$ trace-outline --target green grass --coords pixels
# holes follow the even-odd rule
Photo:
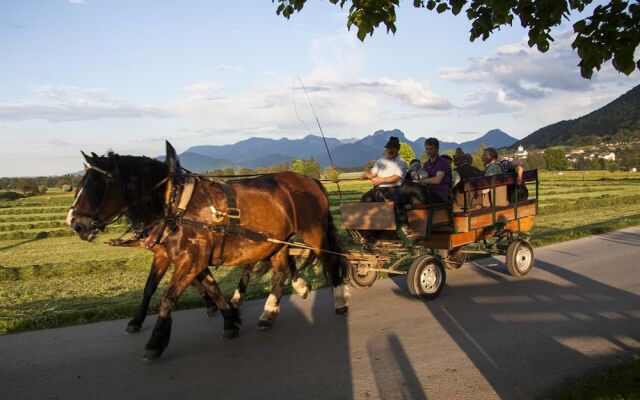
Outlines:
[[[140,300],[151,261],[151,253],[140,249],[113,248],[103,243],[108,239],[123,233],[124,225],[111,227],[93,243],[82,242],[62,223],[74,194],[54,191],[47,194],[3,203],[0,209],[0,334],[127,317],[132,316]],[[562,175],[542,172],[540,188],[540,214],[537,218],[532,240],[535,246],[596,234],[640,224],[640,179],[630,179],[627,173],[603,173],[598,171],[585,174],[566,173]],[[370,182],[356,181],[342,181],[340,185],[344,202],[356,202],[370,186]],[[222,267],[215,272],[225,294],[230,295],[237,285],[240,273],[235,269]],[[249,298],[263,297],[270,289],[270,275],[251,281],[248,291]],[[340,224],[339,206],[340,202],[336,184],[326,182],[336,226]],[[195,290],[188,289],[177,304],[179,308],[202,307],[202,302]],[[318,270],[308,271],[306,277],[314,287],[324,286],[324,280]],[[154,296],[151,311],[156,311],[160,295]],[[345,231],[339,231],[348,246],[353,246]],[[350,178],[360,176],[354,172]]]

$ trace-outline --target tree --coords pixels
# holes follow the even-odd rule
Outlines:
[[[617,156],[620,161],[620,165],[624,168],[629,169],[635,167],[640,167],[640,144],[632,147],[628,147],[622,150]]]
[[[414,151],[408,143],[402,142],[400,144],[399,156],[402,158],[408,163],[415,158],[415,153]]]
[[[563,150],[559,148],[550,148],[544,151],[544,158],[547,170],[564,170],[568,169],[570,165],[568,160],[566,159],[565,154]]]
[[[224,175],[232,176],[235,175],[235,172],[233,168],[229,167],[225,168],[224,167],[223,174]]]
[[[464,11],[471,23],[470,38],[472,42],[479,38],[486,40],[497,30],[504,26],[513,24],[514,20],[518,19],[521,26],[528,31],[528,45],[544,53],[549,49],[550,42],[554,40],[550,33],[552,28],[560,25],[563,19],[583,10],[593,0],[555,0],[549,1],[515,0],[414,0],[413,5],[417,8],[425,8],[440,14],[449,11],[455,16]],[[610,0],[608,4],[595,7],[593,14],[572,24],[576,35],[572,45],[581,60],[579,66],[583,78],[591,78],[594,69],[599,70],[604,62],[613,59],[612,63],[615,69],[629,76],[636,68],[640,69],[640,60],[636,60],[634,53],[640,42],[640,5],[628,0]],[[354,25],[357,29],[357,37],[362,41],[383,23],[388,32],[396,33],[396,7],[399,7],[399,0],[351,0],[347,22],[348,30]],[[277,6],[276,13],[288,19],[295,12],[301,11],[307,0],[272,0]],[[329,0],[332,4],[344,7],[346,0]]]
[[[480,169],[480,170],[484,170],[484,164],[482,160],[482,155],[486,146],[484,143],[481,143],[477,151],[472,154],[472,158],[473,160],[472,165]]]
[[[15,183],[15,188],[21,192],[26,195],[33,195],[38,194],[39,190],[36,180],[25,178],[19,178]]]
[[[291,171],[293,171],[307,176],[313,178],[320,179],[320,167],[319,163],[313,159],[307,160],[292,160],[291,165]]]
[[[65,185],[71,185],[71,180],[67,177],[63,177],[59,179],[58,180],[55,185],[55,187],[57,187],[61,188]]]
[[[544,169],[546,166],[546,164],[542,153],[538,152],[529,152],[527,157],[524,161],[524,165],[526,169]]]
[[[254,170],[249,168],[243,167],[238,171],[238,175],[251,175],[255,174],[255,172]]]
[[[326,179],[333,180],[337,180],[339,176],[339,172],[333,167],[331,166],[327,166],[323,171],[322,176]]]
[[[375,166],[376,160],[370,160],[366,162],[363,167],[365,171],[369,171]]]
[[[224,175],[224,171],[221,169],[215,169],[212,171],[212,175],[217,176]]]

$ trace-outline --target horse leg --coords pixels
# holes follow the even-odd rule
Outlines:
[[[259,319],[258,326],[258,330],[265,330],[271,328],[279,312],[279,304],[282,294],[284,285],[286,281],[289,270],[289,262],[288,247],[285,246],[274,255],[270,259],[272,266],[273,273],[272,280],[272,290],[266,301],[263,312]]]
[[[334,253],[344,253],[342,246],[338,240],[337,232],[330,213],[327,210],[327,223],[323,230],[317,225],[298,233],[308,246],[330,251],[315,251],[323,266],[324,273],[333,289],[336,315],[345,315],[348,311],[348,305],[350,297],[349,288],[344,284],[344,280],[348,272],[348,265],[345,257]]]
[[[231,300],[230,300],[234,308],[239,308],[244,301],[246,291],[250,277],[252,272],[253,266],[248,264],[241,267],[242,269],[242,275],[238,285],[238,288],[235,290]]]
[[[189,257],[184,257],[180,263],[175,263],[175,271],[168,286],[164,292],[160,307],[158,318],[154,327],[150,338],[146,345],[145,350],[144,359],[148,360],[158,358],[169,344],[172,320],[170,315],[173,308],[179,297],[199,274],[206,268],[206,264],[199,266],[193,266]]]
[[[205,289],[220,310],[224,320],[224,331],[223,338],[228,339],[232,339],[238,336],[239,332],[239,327],[235,324],[242,324],[239,312],[233,305],[224,298],[223,294],[215,280],[211,281],[203,282]]]
[[[306,281],[300,276],[298,271],[296,267],[296,263],[293,257],[289,256],[289,263],[291,275],[291,284],[294,291],[300,295],[304,300],[308,297],[310,290]]]
[[[157,288],[159,283],[166,272],[170,262],[166,253],[164,250],[156,250],[154,254],[150,272],[144,288],[143,299],[135,316],[129,322],[125,330],[128,333],[134,333],[139,332],[147,314],[150,301]]]
[[[206,284],[211,285],[215,280],[208,267],[203,272],[199,274],[197,278],[191,284],[196,288],[203,298],[205,304],[206,310],[206,316],[213,317],[218,310],[218,307],[213,300],[211,296],[207,293],[206,288]]]

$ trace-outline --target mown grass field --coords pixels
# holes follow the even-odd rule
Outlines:
[[[141,297],[151,260],[151,253],[143,250],[108,247],[104,241],[124,233],[124,225],[115,225],[93,243],[82,242],[64,223],[67,209],[72,201],[72,194],[52,190],[46,195],[0,203],[0,334],[133,316]],[[540,189],[540,212],[533,234],[534,246],[586,236],[640,224],[640,174],[597,172],[587,173],[542,173]],[[222,267],[214,272],[224,292],[229,296],[237,284],[240,275],[234,268]],[[356,201],[370,187],[368,182],[344,181],[340,184],[345,202]],[[251,281],[248,292],[250,298],[263,297],[270,289],[270,275]],[[202,302],[196,291],[190,288],[180,299],[178,308],[202,307]],[[326,184],[329,190],[336,224],[341,224],[338,209],[339,200],[335,184]],[[308,271],[307,278],[314,287],[324,286],[324,281],[318,271]],[[158,292],[150,309],[155,312],[160,297]]]

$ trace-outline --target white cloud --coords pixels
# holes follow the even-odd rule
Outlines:
[[[480,114],[514,112],[542,107],[551,102],[558,106],[560,114],[573,114],[576,103],[592,97],[599,98],[602,92],[613,93],[610,89],[614,86],[620,84],[620,74],[614,71],[610,64],[605,64],[601,71],[595,73],[591,80],[582,78],[578,64],[580,60],[571,47],[574,36],[572,32],[566,31],[557,35],[556,39],[547,53],[541,53],[535,48],[530,48],[525,40],[500,47],[490,56],[470,59],[468,65],[444,68],[439,70],[439,77],[468,87],[467,101],[464,107]],[[560,97],[574,99],[565,104],[558,104],[553,100]],[[626,78],[624,85],[638,81],[638,76]]]
[[[246,70],[244,68],[237,66],[222,64],[221,64],[216,67],[217,72],[218,71],[229,71],[242,72],[246,72]]]
[[[164,112],[158,107],[124,101],[108,97],[108,90],[101,88],[83,88],[61,85],[46,85],[34,88],[34,92],[45,99],[41,101],[0,103],[0,120],[7,121],[16,121],[40,119],[50,122],[76,121],[109,118],[117,118],[165,117]]]
[[[529,48],[525,40],[520,42],[500,47],[492,56],[471,59],[469,65],[462,67],[443,68],[439,72],[439,76],[444,79],[461,83],[473,84],[479,81],[492,82],[502,90],[510,97],[518,100],[545,97],[556,91],[567,91],[578,92],[590,90],[597,83],[607,78],[600,73],[592,80],[583,79],[577,66],[579,59],[571,48],[573,37],[572,32],[564,32],[559,35],[547,53],[541,53],[534,49]]]

